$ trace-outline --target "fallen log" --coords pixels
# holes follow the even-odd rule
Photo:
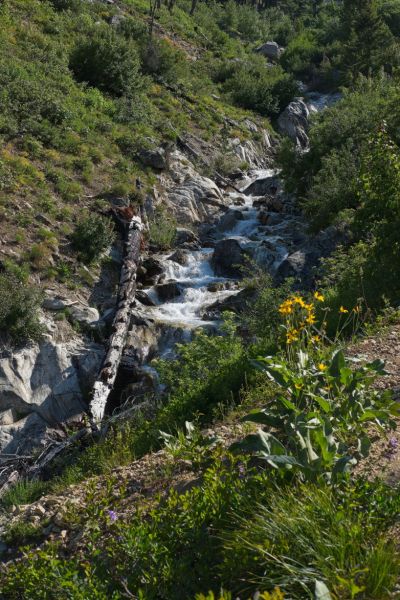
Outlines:
[[[136,285],[136,275],[142,244],[142,237],[143,223],[140,217],[134,215],[129,223],[125,243],[125,256],[120,277],[117,309],[113,323],[113,331],[110,337],[107,351],[98,377],[93,387],[92,399],[89,404],[89,412],[95,424],[103,419],[108,398],[113,388],[124,349],[130,321],[130,312],[134,297]]]

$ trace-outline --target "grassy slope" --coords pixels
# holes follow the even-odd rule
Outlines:
[[[213,54],[202,45],[203,30],[181,9],[172,19],[164,10],[161,21],[164,25],[156,28],[156,36],[170,40],[173,48],[178,49],[182,68],[182,82],[172,87],[148,78],[145,95],[134,102],[134,114],[122,116],[124,100],[77,82],[68,67],[69,54],[79,39],[95,28],[97,23],[110,31],[114,28],[110,23],[114,14],[119,13],[118,7],[100,3],[80,3],[80,11],[56,11],[49,2],[13,0],[2,6],[0,40],[2,59],[0,65],[1,92],[0,145],[0,233],[1,239],[0,258],[5,259],[8,268],[20,272],[34,272],[41,281],[54,280],[70,286],[85,286],[90,281],[71,250],[68,237],[83,210],[96,211],[107,209],[109,197],[128,197],[135,204],[135,179],[140,176],[146,190],[150,190],[156,181],[150,169],[145,170],[135,157],[134,149],[143,146],[150,137],[154,144],[174,140],[183,132],[193,132],[217,146],[222,128],[231,128],[233,136],[245,137],[249,133],[238,124],[248,114],[212,96],[216,89],[207,76],[203,56]],[[147,25],[147,4],[139,2],[126,2],[118,4],[125,18],[130,16],[144,29]],[[239,43],[232,43],[231,53],[243,52]],[[227,125],[226,118],[237,120],[238,127]],[[178,35],[170,33],[180,23]],[[193,55],[199,56],[199,60],[194,66]],[[184,33],[189,41],[178,37]]]

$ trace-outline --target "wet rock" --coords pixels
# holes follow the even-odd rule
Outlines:
[[[223,282],[212,282],[214,283],[210,283],[207,287],[207,290],[213,293],[215,293],[221,291],[225,289],[225,283]]]
[[[177,249],[172,255],[168,257],[168,259],[181,265],[184,266],[188,264],[188,255],[186,251],[182,249]]]
[[[282,262],[277,271],[277,280],[283,280],[289,277],[298,277],[304,272],[307,261],[307,257],[306,253],[302,250],[298,250],[290,255]]]
[[[207,308],[203,315],[203,320],[212,320],[219,319],[222,313],[226,311],[237,312],[244,310],[247,304],[255,295],[254,290],[244,289],[236,294],[222,300],[218,300]]]
[[[143,283],[145,285],[152,285],[156,284],[160,275],[164,272],[164,268],[159,260],[153,257],[148,257],[143,261],[138,270],[137,278],[139,282]]]
[[[167,166],[167,162],[165,150],[162,148],[158,148],[156,149],[141,149],[138,154],[140,160],[144,166],[148,166],[154,169],[159,170],[164,170]]]
[[[284,48],[280,47],[278,43],[274,41],[268,41],[257,48],[256,48],[255,52],[262,55],[269,59],[274,61],[278,61],[284,50]]]
[[[199,240],[197,236],[191,229],[180,227],[179,226],[176,230],[175,244],[178,246],[182,246],[184,244],[198,244]]]
[[[240,267],[244,265],[246,254],[237,240],[228,238],[216,243],[212,258],[212,265],[216,274],[220,276],[231,276],[233,277],[241,275],[241,269]]]
[[[287,106],[278,119],[278,125],[281,132],[285,134],[296,143],[299,148],[306,149],[309,144],[309,140],[307,132],[309,127],[310,112],[309,108],[302,98],[297,98]]]
[[[154,302],[145,291],[141,290],[136,290],[135,298],[143,305],[153,307],[157,305]]]
[[[230,209],[222,216],[217,226],[219,230],[223,232],[231,230],[236,226],[238,220],[243,220],[244,216],[242,212],[238,210],[234,210]]]
[[[248,185],[244,191],[245,195],[262,196],[274,196],[280,193],[281,189],[281,183],[278,178],[274,175],[268,175],[265,177],[260,177],[253,181]]]
[[[156,286],[155,289],[160,300],[164,302],[165,301],[171,300],[179,296],[182,291],[182,287],[176,282],[166,282],[168,283],[161,284]]]

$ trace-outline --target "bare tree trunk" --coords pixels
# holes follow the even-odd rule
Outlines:
[[[136,273],[142,245],[142,235],[143,223],[139,217],[134,216],[128,226],[125,257],[121,272],[119,290],[119,294],[117,310],[113,324],[113,332],[109,340],[109,346],[99,376],[94,385],[92,398],[89,407],[90,413],[96,423],[103,419],[108,398],[113,388],[124,349],[130,321],[130,311],[134,297],[136,286]]]

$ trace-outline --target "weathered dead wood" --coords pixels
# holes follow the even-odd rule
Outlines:
[[[100,422],[103,418],[108,398],[113,388],[124,349],[130,321],[130,312],[135,293],[137,268],[142,246],[142,236],[143,224],[140,217],[134,216],[129,224],[126,237],[125,256],[120,277],[117,311],[113,323],[113,331],[109,340],[108,350],[104,359],[98,378],[93,387],[93,393],[89,407],[89,411],[95,423]]]

